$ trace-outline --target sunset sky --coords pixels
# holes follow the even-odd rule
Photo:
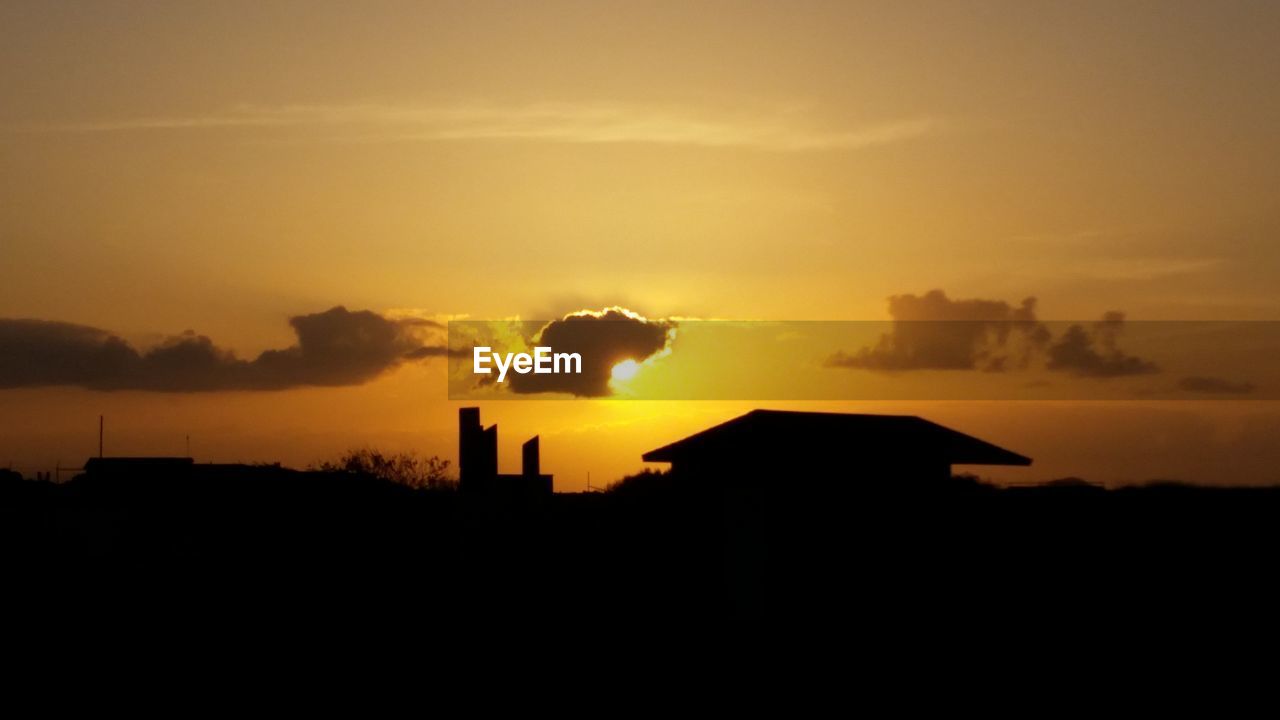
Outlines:
[[[187,434],[197,460],[315,462],[358,444],[456,457],[455,419],[443,357],[400,358],[450,319],[546,319],[619,305],[651,319],[897,320],[890,299],[944,291],[949,303],[985,299],[1014,308],[1031,296],[1038,320],[1093,322],[1116,310],[1132,320],[1280,320],[1280,5],[1273,2],[671,2],[4,2],[0,16],[0,320],[36,320],[0,332],[0,466],[31,472],[80,463],[96,450],[97,415],[107,415],[108,454],[183,454]],[[1036,458],[1031,469],[1001,469],[997,476],[1021,483],[1072,475],[1118,483],[1170,477],[1207,482],[1280,482],[1280,408],[1263,399],[1094,402],[858,402],[838,393],[825,403],[770,401],[767,406],[919,414]],[[641,467],[641,453],[762,403],[591,399],[481,402],[485,422],[499,422],[502,467],[517,468],[519,441],[541,433],[544,465],[564,491],[602,484]],[[27,344],[38,342],[123,341],[140,357],[189,330],[246,363],[217,365],[208,387],[54,378]],[[337,370],[311,348],[254,359],[359,318],[386,324],[388,361]],[[337,306],[374,315],[319,315]]]

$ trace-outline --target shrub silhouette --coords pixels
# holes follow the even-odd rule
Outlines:
[[[326,472],[337,472],[366,475],[415,489],[446,490],[455,490],[458,482],[449,472],[450,461],[435,456],[422,457],[413,452],[392,453],[387,454],[372,448],[354,448],[343,453],[338,459],[313,465],[311,469]]]
[[[605,490],[609,494],[621,496],[638,496],[677,492],[681,489],[668,470],[658,471],[651,469],[645,469],[638,473],[626,476],[608,485]]]

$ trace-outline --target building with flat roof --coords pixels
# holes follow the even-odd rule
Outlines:
[[[810,478],[948,479],[954,465],[1031,465],[1032,459],[916,416],[829,413],[756,410],[644,454],[643,461],[671,463],[672,473],[707,478],[723,483],[765,476],[801,475]]]

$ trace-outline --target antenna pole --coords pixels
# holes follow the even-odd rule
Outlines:
[[[104,422],[104,416],[100,414],[99,421],[99,458],[103,458],[103,444]]]

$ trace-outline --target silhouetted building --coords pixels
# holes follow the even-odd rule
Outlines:
[[[471,407],[459,409],[459,488],[463,493],[486,495],[517,496],[534,496],[551,494],[553,490],[553,476],[540,473],[539,439],[536,435],[522,445],[522,472],[517,475],[498,473],[497,450],[497,426],[482,427],[479,408]]]
[[[85,461],[83,468],[86,475],[94,478],[132,480],[157,479],[157,478],[178,479],[190,477],[194,464],[193,459],[188,457],[94,457]]]
[[[756,410],[642,455],[644,462],[671,462],[673,473],[726,485],[763,478],[821,481],[831,479],[855,478],[873,482],[877,480],[915,480],[932,481],[949,479],[953,465],[1031,465],[1032,459],[915,416],[824,413]]]
[[[160,481],[165,482],[188,480],[251,480],[289,475],[293,476],[307,474],[307,471],[298,471],[275,464],[209,463],[195,463],[191,457],[94,457],[85,461],[82,476],[97,481],[103,480],[122,482]]]

